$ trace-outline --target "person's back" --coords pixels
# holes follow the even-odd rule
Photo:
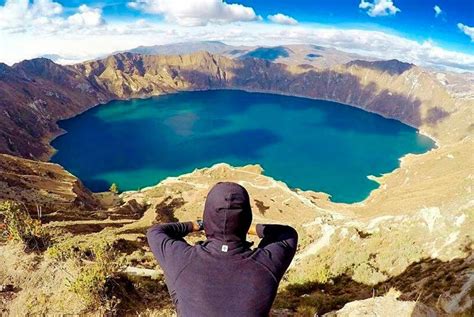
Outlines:
[[[150,247],[164,271],[167,285],[180,316],[267,316],[275,297],[279,282],[294,256],[297,244],[297,233],[292,227],[280,225],[265,225],[259,224],[250,227],[252,216],[248,194],[244,188],[236,183],[217,183],[208,195],[204,212],[204,228],[207,240],[192,246],[186,243],[183,238],[188,233],[197,230],[197,224],[190,222],[173,223],[157,225],[149,229],[147,235]],[[263,238],[256,249],[250,250],[250,244],[246,240],[247,231]]]

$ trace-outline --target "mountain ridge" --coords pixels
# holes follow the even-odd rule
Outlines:
[[[453,112],[459,110],[454,101],[441,85],[422,70],[413,66],[398,75],[372,69],[372,64],[357,65],[353,63],[348,65],[339,65],[330,69],[320,69],[275,63],[265,60],[250,58],[238,60],[205,52],[199,52],[195,54],[171,56],[143,55],[131,53],[121,53],[99,60],[86,62],[69,66],[62,66],[46,59],[40,59],[18,63],[11,68],[26,81],[31,80],[24,88],[17,87],[15,97],[0,99],[0,103],[8,109],[13,102],[23,101],[26,111],[25,116],[36,116],[47,122],[47,129],[27,134],[19,133],[31,143],[39,135],[46,140],[60,132],[54,122],[72,116],[98,104],[102,104],[114,99],[142,98],[167,93],[186,90],[219,89],[240,89],[253,91],[288,94],[311,98],[335,101],[351,105],[395,119],[426,131],[430,135],[442,139],[442,135],[435,136],[430,126],[438,123]],[[0,152],[35,158],[47,158],[51,151],[47,143],[39,144],[32,152],[20,142],[9,142],[5,127],[11,131],[22,128],[17,124],[4,122],[0,140]],[[74,105],[71,110],[57,112],[54,108],[62,107],[66,101]],[[1,87],[10,84],[5,77],[0,83],[0,89],[8,96],[7,89]],[[19,143],[14,152],[5,145],[9,143]],[[43,118],[41,112],[38,108],[47,108],[48,118]],[[422,83],[430,89],[417,86]],[[414,78],[401,78],[408,75]],[[436,106],[441,102],[443,107]],[[6,121],[3,116],[0,120]]]

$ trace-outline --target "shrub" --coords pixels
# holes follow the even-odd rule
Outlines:
[[[119,190],[118,185],[116,183],[112,183],[111,187],[110,185],[109,191],[113,193],[118,194]]]
[[[49,243],[49,237],[42,226],[40,219],[32,219],[26,208],[18,203],[11,201],[0,202],[0,214],[4,224],[0,229],[2,232],[2,236],[6,236],[8,240],[22,242],[25,246],[26,251],[42,251],[46,249]]]
[[[101,255],[104,251],[103,250],[109,248],[107,240],[101,239],[85,239],[80,236],[70,238],[61,242],[56,243],[47,250],[46,254],[54,260],[59,261],[65,261],[69,259],[78,260],[85,260],[92,261],[97,258],[97,254]]]
[[[76,279],[69,284],[70,290],[83,299],[86,305],[97,307],[106,303],[109,299],[105,291],[105,286],[108,281],[113,278],[120,269],[120,264],[116,262],[116,254],[110,244],[107,243],[103,244],[98,244],[92,251],[90,255],[93,260],[80,267],[80,272]],[[56,251],[52,253],[56,255]],[[66,255],[64,256],[68,257],[71,255]]]
[[[52,259],[58,261],[63,261],[72,260],[79,272],[75,278],[68,281],[69,290],[77,295],[81,298],[85,305],[90,308],[104,310],[108,315],[115,316],[115,311],[123,309],[123,306],[131,305],[128,299],[129,296],[136,293],[133,283],[122,273],[121,273],[125,259],[121,256],[113,243],[101,237],[88,237],[86,238],[78,236],[58,243],[49,248],[46,254]]]
[[[316,282],[324,284],[335,275],[332,272],[330,267],[322,261],[315,259],[315,260],[307,263],[303,266],[297,271],[292,272],[292,273],[289,277],[289,282],[295,284],[303,284],[309,282]]]
[[[299,306],[296,311],[295,316],[298,317],[310,317],[317,316],[317,309],[316,307],[308,306]]]

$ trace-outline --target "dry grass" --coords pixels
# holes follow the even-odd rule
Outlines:
[[[49,245],[49,236],[44,229],[39,219],[33,219],[30,215],[25,206],[22,205],[13,201],[4,201],[0,203],[0,216],[3,222],[0,228],[0,235],[8,241],[15,241],[23,243],[26,252],[35,251],[44,251]]]

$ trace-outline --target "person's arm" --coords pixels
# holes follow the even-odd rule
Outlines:
[[[179,222],[159,224],[155,225],[148,229],[147,234],[147,239],[151,250],[161,267],[165,270],[172,276],[174,271],[179,268],[185,254],[191,247],[183,238],[191,232],[198,231],[199,229],[197,222],[187,221],[189,222]]]
[[[248,232],[250,234],[255,234],[262,239],[258,246],[266,257],[262,260],[266,266],[270,268],[277,278],[281,278],[291,262],[296,252],[298,240],[298,235],[295,229],[287,225],[265,224],[257,224],[251,226]]]

